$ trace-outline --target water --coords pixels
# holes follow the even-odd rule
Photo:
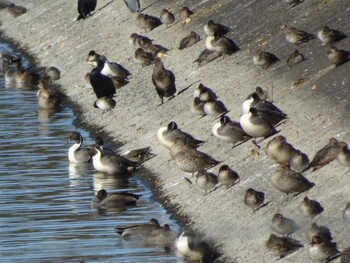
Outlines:
[[[4,86],[4,74],[0,72],[0,193],[0,262],[60,262],[64,261],[75,262],[85,261],[90,262],[184,262],[172,252],[167,253],[161,247],[147,247],[138,242],[128,242],[121,239],[114,231],[114,227],[147,221],[151,218],[157,218],[161,224],[169,223],[175,231],[179,230],[176,224],[158,203],[153,200],[151,194],[135,176],[123,180],[95,172],[91,164],[85,165],[69,164],[67,156],[67,131],[79,131],[85,140],[85,145],[94,144],[86,131],[74,127],[72,123],[74,116],[71,109],[66,106],[55,112],[46,111],[38,109],[35,89],[19,89]],[[90,208],[90,203],[95,191],[102,188],[109,190],[128,190],[142,195],[137,205],[126,210],[100,211]],[[0,45],[0,51],[6,47],[5,43]]]

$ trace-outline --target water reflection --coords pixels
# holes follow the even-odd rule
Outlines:
[[[120,179],[112,176],[94,172],[91,164],[69,164],[67,154],[69,146],[67,142],[67,131],[78,130],[89,144],[93,144],[87,132],[76,128],[72,124],[74,117],[72,111],[68,108],[64,107],[57,111],[38,109],[36,97],[36,87],[22,88],[5,87],[4,76],[0,71],[0,191],[2,195],[0,202],[0,262],[61,262],[65,261],[112,262],[183,262],[173,253],[165,253],[163,249],[156,246],[149,247],[127,242],[117,236],[114,229],[116,225],[124,225],[136,222],[145,222],[155,216],[162,224],[168,223],[179,229],[158,203],[153,201],[149,190],[144,187],[136,177]],[[137,205],[123,210],[100,211],[91,208],[90,203],[95,191],[103,188],[108,190],[131,191],[142,195]]]

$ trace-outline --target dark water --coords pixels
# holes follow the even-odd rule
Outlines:
[[[168,223],[178,232],[178,227],[160,205],[152,199],[150,190],[145,188],[135,176],[123,181],[103,174],[96,173],[91,165],[69,164],[67,156],[67,131],[79,131],[85,139],[85,145],[94,144],[87,132],[73,126],[74,115],[69,107],[64,107],[57,112],[44,111],[37,108],[36,89],[19,89],[4,86],[4,74],[0,72],[0,217],[0,262],[77,262],[81,261],[92,262],[184,262],[174,252],[166,253],[163,248],[147,247],[140,243],[123,241],[114,231],[114,227],[128,224],[145,222],[152,218],[157,218],[161,224]],[[89,206],[95,191],[102,188],[113,190],[128,190],[142,195],[137,206],[121,211],[109,211],[99,212]],[[0,43],[0,52],[6,45]]]

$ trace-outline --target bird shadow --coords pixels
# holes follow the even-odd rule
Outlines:
[[[177,95],[178,95],[186,91],[187,90],[196,83],[200,82],[200,80],[199,80],[197,81],[196,81],[192,83],[178,92]]]
[[[142,9],[141,11],[140,9],[140,13],[141,13],[146,10],[146,9],[151,7],[155,4],[161,1],[162,0],[156,0],[156,1]]]
[[[113,0],[107,3],[103,6],[98,9],[97,11],[100,11],[107,7],[109,5],[113,3]]]

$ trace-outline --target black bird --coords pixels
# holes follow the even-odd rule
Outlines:
[[[78,0],[78,11],[79,15],[77,19],[78,20],[85,19],[90,13],[91,12],[95,10],[97,4],[97,0]]]
[[[104,66],[104,61],[98,59],[97,63],[97,67],[92,70],[90,74],[90,82],[92,86],[97,97],[97,98],[106,97],[112,97],[116,92],[114,84],[111,78],[102,74],[101,72]]]
[[[172,98],[176,92],[175,77],[175,76],[172,71],[168,70],[164,67],[163,62],[159,59],[161,58],[156,58],[153,70],[152,79],[153,84],[155,85],[158,96],[161,98],[161,104],[163,104],[163,98],[165,97]]]
[[[124,0],[124,2],[128,8],[132,13],[140,12],[140,1],[138,0]]]

